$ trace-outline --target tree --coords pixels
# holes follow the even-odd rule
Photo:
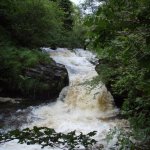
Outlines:
[[[17,44],[24,46],[32,47],[36,47],[50,45],[57,42],[59,38],[59,36],[62,26],[61,21],[63,12],[59,10],[59,9],[56,4],[56,3],[48,1],[49,0],[28,0],[22,1],[18,0],[14,1],[8,0],[6,1],[2,0],[0,3],[0,8],[1,12],[0,17],[3,20],[0,24],[4,28],[9,32],[13,40],[15,40]]]
[[[141,144],[148,144],[149,140],[150,130],[150,118],[149,114],[150,104],[150,76],[149,78],[150,70],[150,46],[149,42],[150,36],[150,0],[135,0],[131,1],[121,0],[110,0],[100,5],[97,11],[89,17],[87,22],[92,32],[89,32],[89,35],[92,40],[92,45],[99,55],[100,55],[101,61],[99,72],[103,80],[109,87],[111,91],[114,96],[118,96],[120,101],[123,101],[122,114],[126,117],[128,117],[135,132],[135,138],[139,138],[143,143]]]
[[[72,11],[73,13],[72,2],[71,4],[70,0],[58,0],[58,3],[60,7],[64,12],[63,27],[64,25],[65,30],[69,31],[72,30],[73,26],[73,20]]]

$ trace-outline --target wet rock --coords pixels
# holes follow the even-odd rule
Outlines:
[[[30,68],[27,70],[26,71],[26,76],[31,80],[33,79],[37,81],[37,82],[35,82],[35,87],[32,88],[32,91],[29,92],[29,97],[33,99],[39,99],[43,100],[50,99],[58,97],[59,94],[62,89],[69,84],[68,74],[66,69],[63,65],[59,64],[56,63],[52,60],[51,64],[40,64],[34,67],[35,68]],[[38,81],[38,85],[36,85],[36,84]]]
[[[0,97],[12,97],[4,100],[7,101],[11,101],[12,103],[16,103],[15,102],[12,98],[16,99],[18,97],[28,100],[34,100],[38,101],[38,100],[42,103],[46,101],[47,100],[53,101],[58,97],[60,92],[63,88],[69,84],[68,75],[67,71],[64,65],[58,64],[54,62],[56,61],[51,60],[51,62],[40,62],[33,67],[31,68],[24,68],[20,74],[21,75],[16,75],[16,80],[12,84],[8,82],[9,83],[1,82],[0,85]]]
[[[15,98],[5,97],[0,97],[0,103],[8,103],[6,102],[14,103],[18,103],[22,100],[19,98],[17,98],[13,99]]]

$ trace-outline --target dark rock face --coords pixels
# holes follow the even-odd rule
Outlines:
[[[67,70],[66,69],[63,65],[55,63],[55,61],[51,60],[51,62],[44,62],[46,63],[40,62],[33,67],[31,68],[27,68],[23,70],[22,69],[22,74],[19,75],[21,76],[16,76],[17,80],[15,82],[15,86],[10,84],[8,85],[5,83],[0,83],[0,97],[21,98],[28,100],[35,100],[36,103],[39,99],[40,102],[45,102],[46,100],[50,101],[54,101],[59,95],[60,91],[66,86],[68,86],[69,83]]]
[[[41,64],[36,66],[36,67],[26,70],[26,76],[30,78],[30,79],[34,79],[38,81],[39,83],[39,85],[33,89],[32,94],[30,91],[29,97],[33,99],[38,99],[45,100],[58,97],[59,94],[62,89],[63,88],[69,84],[68,74],[66,69],[63,65],[55,63],[56,62],[52,61],[51,64]],[[41,85],[40,87],[38,86]]]

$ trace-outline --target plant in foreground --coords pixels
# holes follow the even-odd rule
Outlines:
[[[21,131],[17,129],[12,131],[10,131],[7,133],[0,133],[0,143],[2,143],[18,139],[18,143],[22,144],[25,143],[28,145],[34,144],[38,144],[42,146],[41,148],[43,148],[47,146],[54,147],[58,147],[63,149],[67,148],[67,149],[71,150],[81,147],[79,146],[83,146],[87,149],[91,146],[95,145],[98,142],[90,137],[93,137],[96,133],[96,131],[91,132],[85,135],[82,133],[81,133],[77,135],[75,130],[66,134],[62,133],[56,133],[54,129],[49,128],[45,127],[35,127],[32,129],[26,128]]]

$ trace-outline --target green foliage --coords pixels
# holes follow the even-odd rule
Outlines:
[[[18,0],[1,0],[0,3],[0,66],[0,72],[1,70],[0,79],[0,94],[3,95],[12,96],[17,95],[14,93],[19,93],[19,96],[35,95],[40,92],[48,90],[49,87],[47,82],[46,84],[40,77],[35,79],[27,77],[26,74],[27,70],[38,65],[39,64],[46,65],[50,63],[49,55],[44,54],[37,48],[44,46],[55,48],[58,47],[70,47],[68,48],[82,47],[84,40],[84,30],[80,23],[75,23],[74,19],[81,15],[72,11],[76,8],[73,8],[72,3],[68,0],[61,1],[57,0],[26,0],[22,1]],[[57,91],[61,86],[61,82],[58,86]]]
[[[87,18],[86,24],[91,28],[92,32],[89,32],[89,38],[92,39],[92,45],[99,55],[101,61],[99,70],[100,76],[103,80],[111,89],[112,94],[117,95],[123,98],[124,103],[122,109],[122,114],[126,117],[128,117],[134,130],[134,136],[139,139],[143,141],[142,145],[149,142],[150,128],[150,118],[149,114],[150,106],[150,75],[150,43],[149,45],[150,37],[150,10],[150,0],[142,0],[127,1],[111,0],[112,1],[107,1],[100,5],[98,11]]]
[[[82,47],[85,39],[84,34],[85,31],[81,23],[77,25],[75,20],[81,17],[82,14],[76,13],[76,9],[69,0],[27,0],[23,1],[17,0],[14,1],[10,0],[2,0],[0,3],[0,32],[3,34],[7,33],[11,41],[17,45],[20,46],[32,48],[45,46],[54,48],[57,47],[67,47],[71,48],[78,47]]]
[[[117,148],[119,150],[127,150],[125,149],[136,150],[138,148],[135,144],[135,142],[132,136],[132,132],[131,131],[115,128],[113,129],[111,129],[108,133],[106,137],[108,144],[114,137],[117,138],[117,143],[114,144],[116,145],[112,147],[111,150],[115,150]]]
[[[137,141],[133,138],[135,137],[134,134],[131,129],[127,129],[126,127],[126,129],[118,128],[114,127],[116,128],[110,129],[110,130],[107,134],[106,138],[107,142],[108,143],[115,138],[117,139],[117,142],[109,149],[113,150],[117,150],[115,149],[122,150],[128,150],[126,149],[135,150],[149,150],[148,142],[147,144],[143,143],[140,142],[142,141]]]
[[[70,26],[69,29],[65,29],[62,31],[62,35],[60,41],[56,44],[60,47],[67,47],[72,49],[75,48],[83,48],[85,43],[86,35],[86,31],[87,31],[86,27],[83,23],[84,18],[82,16],[80,9],[76,6],[72,6],[71,12],[70,16],[71,14],[71,18],[72,22],[71,25],[67,25],[65,26]]]
[[[72,30],[73,26],[73,18],[72,14],[73,10],[72,4],[70,0],[57,0],[58,4],[63,11],[64,13],[63,25],[65,30],[69,31]]]
[[[38,88],[40,89],[45,88],[45,85],[41,85],[37,80],[25,77],[25,73],[28,68],[31,68],[39,64],[44,63],[46,64],[51,63],[49,56],[36,49],[35,50],[31,50],[24,48],[17,48],[13,46],[1,46],[0,49],[0,73],[1,71],[0,78],[0,84],[1,92],[10,91],[12,91],[24,94],[25,95],[30,94],[27,92],[34,89],[36,90]],[[35,88],[32,87],[37,87]]]
[[[43,127],[35,127],[32,129],[26,128],[21,131],[17,129],[9,132],[5,134],[0,133],[0,143],[6,142],[9,141],[16,139],[18,139],[20,144],[26,143],[28,145],[34,144],[38,144],[42,146],[42,148],[47,147],[45,146],[55,147],[59,147],[63,149],[68,148],[66,149],[72,150],[78,148],[82,145],[83,146],[86,148],[87,148],[96,144],[96,141],[90,137],[93,137],[96,133],[96,131],[91,132],[85,135],[82,133],[81,133],[78,135],[76,135],[76,131],[73,131],[66,134],[62,133],[56,133],[54,129]]]
[[[28,47],[35,47],[50,45],[54,43],[58,42],[59,36],[61,30],[62,24],[61,25],[62,12],[54,2],[51,2],[47,0],[28,0],[22,1],[18,0],[14,1],[8,0],[7,1],[3,0],[0,3],[0,18],[2,18],[1,24],[6,30],[10,32],[12,38],[17,44]]]
[[[84,48],[85,41],[85,37],[86,31],[82,25],[83,24],[77,24],[79,25],[75,25],[72,30],[73,31],[64,32],[63,36],[59,44],[60,47],[67,47],[72,49],[75,48]]]

